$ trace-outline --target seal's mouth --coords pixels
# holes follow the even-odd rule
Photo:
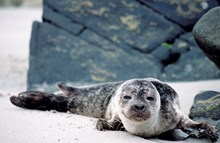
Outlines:
[[[136,116],[138,117],[133,118],[133,120],[140,122],[147,120],[148,118],[147,119],[140,116]]]
[[[126,113],[127,112],[123,113],[126,118],[132,121],[135,121],[140,122],[148,120],[151,116],[151,113],[149,112],[128,112]]]
[[[143,113],[139,113],[135,116],[133,117],[135,121],[144,121],[150,118],[150,113],[145,113],[147,112]]]

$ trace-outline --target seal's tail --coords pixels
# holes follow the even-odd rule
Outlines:
[[[62,112],[66,112],[67,110],[67,97],[55,95],[56,94],[51,94],[43,92],[37,91],[24,91],[26,92],[19,93],[18,96],[11,96],[10,99],[11,103],[19,107],[24,108],[30,109],[45,110],[56,110]]]

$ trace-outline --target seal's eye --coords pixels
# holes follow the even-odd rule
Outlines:
[[[131,96],[126,95],[122,97],[125,99],[128,100],[132,99],[131,98]]]
[[[154,98],[152,97],[147,97],[146,99],[150,101],[154,101]]]

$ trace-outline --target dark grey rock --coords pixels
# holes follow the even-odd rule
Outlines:
[[[197,102],[194,101],[194,103],[191,108],[190,111],[189,117],[192,118],[199,117],[206,118],[210,118],[214,120],[220,120],[220,93],[218,92],[213,96],[213,92],[208,91],[211,93],[209,95],[206,91],[204,94],[201,93],[195,96],[199,96],[201,97],[196,97],[197,99],[199,98],[202,100],[197,100]],[[211,94],[212,96],[210,96]]]
[[[45,23],[34,23],[33,27],[31,48],[30,63],[29,71],[28,76],[28,81],[29,89],[33,87],[34,84],[42,84],[45,82],[51,84],[60,81],[69,81],[96,82],[100,82],[122,80],[133,78],[147,77],[149,76],[156,77],[160,74],[160,70],[161,66],[152,56],[141,53],[135,50],[130,53],[128,53],[122,49],[114,45],[90,31],[84,31],[82,34],[82,38],[84,34],[91,35],[94,39],[87,39],[85,40],[78,36],[74,36],[63,30],[48,23],[44,22]],[[101,42],[97,43],[101,46],[90,44],[95,40],[100,40]],[[106,48],[99,47],[106,45]]]
[[[163,43],[151,53],[155,58],[161,62],[164,60],[168,59],[171,53],[171,51],[172,45],[171,45],[168,43]]]
[[[163,48],[167,49],[166,55],[161,49],[159,52],[157,49],[154,51],[158,51],[157,53],[157,55],[159,55],[157,59],[161,59],[161,61],[160,61],[162,64],[164,68],[169,65],[171,65],[177,62],[182,54],[188,51],[189,51],[189,44],[186,42],[182,40],[178,39],[176,39],[174,43],[175,44],[162,44],[163,50],[165,49]],[[165,55],[161,55],[164,54],[165,54]],[[163,58],[158,58],[161,57]],[[164,73],[163,75],[165,75]]]
[[[178,37],[173,44],[166,43],[160,44],[162,45],[155,50],[151,53],[151,54],[155,56],[163,66],[162,72],[159,78],[163,80],[177,81],[178,80],[184,81],[195,80],[199,80],[204,79],[202,80],[219,78],[220,76],[220,72],[216,66],[210,61],[208,59],[205,55],[198,47],[191,33],[186,33],[184,34],[179,36],[179,40]]]
[[[80,32],[86,27],[84,27],[81,25],[66,17],[60,14],[55,11],[54,11],[50,8],[48,6],[44,5],[43,8],[43,20],[51,23],[56,26],[61,28],[66,31],[71,33],[72,34],[76,35],[80,34]]]
[[[209,122],[213,124],[215,126],[219,133],[220,133],[220,92],[212,91],[207,91],[200,93],[195,96],[193,105],[192,106],[190,110],[189,117],[194,120],[198,122]]]
[[[175,63],[167,65],[164,69],[164,73],[163,74],[162,73],[160,78],[165,80],[168,79],[172,81],[182,80],[183,81],[189,81],[193,79],[194,80],[200,80],[215,79],[220,77],[220,72],[216,66],[210,61],[198,47],[193,47],[189,45],[188,45],[190,48],[190,50],[180,55],[180,56],[176,61]]]
[[[190,136],[189,135],[185,133],[181,130],[179,129],[174,129],[176,130],[169,131],[162,134],[158,137],[160,139],[170,141],[181,141],[186,139]]]
[[[129,0],[117,1],[119,0],[105,1],[94,0],[90,1],[78,0],[71,1],[73,0],[58,1],[60,0],[45,0],[43,4],[50,7],[69,18],[85,26],[96,33],[119,45],[119,46],[123,48],[127,46],[137,49],[141,51],[148,52],[152,50],[163,42],[172,39],[183,31],[179,26],[169,21],[162,16],[152,11],[146,7],[133,0]]]
[[[198,46],[192,34],[192,32],[187,32],[185,33],[181,35],[180,35],[179,39],[180,39],[188,43],[192,46],[194,47],[198,47]]]
[[[196,24],[193,29],[193,34],[199,46],[212,61],[220,68],[220,28],[220,17],[219,19],[220,11],[220,7],[215,7],[217,8],[214,8],[205,14]]]
[[[201,100],[206,100],[215,96],[220,93],[216,91],[205,91],[200,93],[199,93],[195,96],[194,100],[194,104]]]
[[[59,81],[79,83],[94,83],[111,81],[126,80],[132,78],[136,78],[153,77],[168,81],[177,81],[215,79],[220,77],[220,71],[205,55],[197,46],[191,32],[184,33],[184,30],[174,22],[153,8],[152,7],[141,4],[139,0],[124,0],[120,1],[116,0],[107,1],[91,0],[87,1],[81,0],[44,0],[43,23],[35,22],[33,24],[30,46],[30,64],[28,74],[28,88],[38,88],[42,85],[46,88],[45,84],[49,86]],[[169,1],[166,3],[172,5],[173,3]],[[158,4],[164,3],[162,1],[158,1]],[[192,3],[197,3],[197,1],[193,0]],[[165,10],[168,7],[164,4]]]
[[[190,50],[190,46],[188,42],[187,44],[187,42],[180,39],[176,39],[174,44],[171,50],[171,53],[176,54],[176,53],[181,54],[182,54]]]
[[[162,15],[163,15],[172,21],[173,21],[186,28],[186,29],[190,29],[199,18],[210,9],[216,6],[218,6],[218,2],[215,0],[202,1],[190,0],[185,1],[177,0],[153,0],[139,0],[148,6]]]

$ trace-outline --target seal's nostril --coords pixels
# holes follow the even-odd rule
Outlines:
[[[146,107],[143,105],[134,105],[135,109],[140,111],[144,109]]]

